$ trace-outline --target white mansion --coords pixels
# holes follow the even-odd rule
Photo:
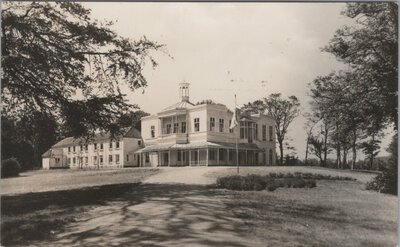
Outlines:
[[[166,108],[157,114],[141,118],[141,134],[134,127],[127,131],[115,141],[111,140],[108,134],[99,134],[95,136],[94,140],[87,144],[82,144],[78,140],[71,137],[65,139],[56,144],[43,155],[43,168],[47,169],[55,167],[105,167],[154,166],[237,165],[237,156],[241,165],[274,165],[276,158],[274,120],[271,116],[260,114],[242,115],[239,120],[239,125],[232,130],[229,128],[233,114],[224,104],[206,104],[194,105],[189,100],[189,83],[179,83],[180,102]]]

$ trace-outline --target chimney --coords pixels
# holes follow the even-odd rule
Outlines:
[[[179,94],[182,102],[189,102],[189,83],[185,82],[181,83],[179,83]]]

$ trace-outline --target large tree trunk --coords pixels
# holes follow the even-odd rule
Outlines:
[[[279,141],[280,155],[280,165],[283,165],[283,140],[281,140]]]
[[[306,146],[305,161],[305,165],[309,164],[308,163],[308,156],[309,144],[310,138],[308,137],[307,139]]]
[[[348,150],[344,145],[343,152],[343,156],[342,167],[343,169],[346,168],[347,164],[347,158]]]
[[[337,144],[336,147],[336,152],[337,156],[336,161],[338,170],[341,166],[341,153],[340,144]]]
[[[328,135],[329,129],[328,124],[325,124],[325,128],[324,141],[324,157],[323,161],[324,165],[322,166],[327,166],[327,159],[328,149],[327,145]]]
[[[358,131],[355,129],[353,130],[353,134],[352,151],[352,159],[351,170],[353,170],[355,166],[356,162],[357,154],[356,144],[357,138],[356,132]]]

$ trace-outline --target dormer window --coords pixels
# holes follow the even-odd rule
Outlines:
[[[215,130],[215,119],[216,118],[212,117],[210,119],[210,129],[208,130],[213,131]]]
[[[155,136],[155,126],[151,126],[151,137],[154,138]]]

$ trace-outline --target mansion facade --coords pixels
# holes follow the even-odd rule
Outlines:
[[[144,147],[129,154],[132,158],[135,166],[196,166],[201,165],[205,166],[218,165],[236,165],[238,160],[240,165],[274,165],[276,160],[274,119],[270,116],[262,114],[242,115],[239,119],[239,125],[230,130],[233,112],[224,105],[220,104],[204,104],[194,105],[189,100],[189,83],[181,83],[179,88],[181,101],[159,112],[159,113],[141,118],[141,125]],[[238,154],[236,148],[236,142],[238,147]]]
[[[54,145],[42,155],[42,163],[43,169],[61,168],[109,168],[161,166],[199,166],[236,165],[238,161],[240,165],[274,165],[276,160],[274,119],[270,116],[262,114],[241,115],[238,119],[238,125],[230,130],[233,112],[224,105],[220,104],[202,104],[194,105],[189,100],[189,83],[179,83],[180,101],[156,114],[141,118],[141,133],[134,128],[126,129],[121,136],[112,139],[108,133],[99,133],[88,142],[70,137],[64,139]]]

